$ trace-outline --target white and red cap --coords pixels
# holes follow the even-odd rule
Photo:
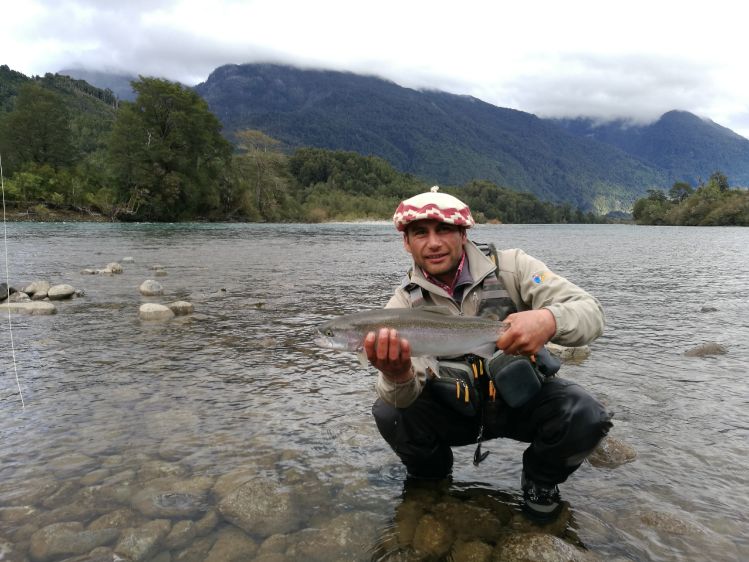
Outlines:
[[[454,196],[444,193],[438,193],[439,187],[434,185],[429,192],[419,194],[401,202],[395,212],[393,219],[397,231],[404,231],[409,223],[420,220],[430,219],[470,229],[475,223],[468,206]]]

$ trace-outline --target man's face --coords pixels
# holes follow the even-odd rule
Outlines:
[[[404,237],[404,246],[407,252],[411,254],[416,265],[431,275],[447,283],[451,282],[460,261],[463,251],[463,245],[466,241],[466,236],[464,228],[430,219],[426,219],[413,222],[407,227]]]

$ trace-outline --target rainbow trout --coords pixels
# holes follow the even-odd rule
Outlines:
[[[316,344],[324,348],[343,351],[362,352],[364,338],[368,332],[376,332],[383,327],[396,329],[400,337],[409,340],[412,356],[428,356],[451,357],[470,353],[483,357],[489,357],[494,353],[497,340],[509,324],[486,318],[459,316],[453,314],[445,307],[423,307],[415,309],[403,308],[380,309],[341,316],[327,321],[318,328],[318,336],[315,340]]]

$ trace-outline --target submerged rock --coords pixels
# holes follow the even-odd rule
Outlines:
[[[511,562],[590,562],[596,559],[591,554],[576,547],[555,536],[541,533],[522,533],[507,536],[497,547],[494,554],[494,559]]]
[[[703,357],[713,355],[718,355],[725,354],[729,351],[723,345],[713,342],[709,342],[700,345],[685,352],[685,355],[691,357]]]
[[[135,494],[132,500],[132,506],[146,516],[151,518],[194,519],[201,517],[207,510],[209,502],[209,492],[213,484],[213,479],[204,477],[189,479],[162,478],[149,482],[144,489]]]
[[[301,522],[301,514],[298,508],[296,499],[290,491],[276,480],[262,477],[258,477],[252,481],[246,482],[227,494],[219,503],[218,508],[223,518],[245,531],[254,535],[271,535],[277,533],[286,533],[297,529]]]
[[[72,297],[75,293],[75,288],[68,284],[59,284],[51,287],[48,291],[48,297],[52,300],[59,300],[68,299]]]
[[[153,303],[143,303],[139,309],[139,316],[142,320],[157,321],[169,320],[175,316],[174,312],[168,307],[164,305]]]
[[[57,311],[55,305],[49,302],[41,301],[30,301],[32,302],[8,303],[4,303],[0,304],[0,310],[8,310],[14,313],[19,313],[31,315],[46,315],[55,314]]]
[[[133,562],[137,562],[149,559],[155,554],[161,543],[169,533],[171,529],[171,525],[169,521],[164,519],[158,519],[149,522],[141,527],[125,529],[122,534],[114,550],[115,554],[126,557],[125,559]]]
[[[600,468],[614,468],[634,461],[637,456],[636,450],[630,445],[609,435],[605,437],[587,459],[591,465]]]
[[[175,301],[167,305],[170,310],[177,316],[186,315],[192,314],[194,310],[194,305],[186,301]]]
[[[31,538],[29,553],[34,562],[44,562],[68,555],[79,555],[87,553],[97,547],[106,545],[115,541],[120,533],[115,529],[85,530],[80,522],[67,522],[63,523],[56,523],[47,526],[34,533]]]
[[[230,526],[220,531],[216,540],[205,559],[205,562],[241,562],[252,559],[252,558],[258,547],[254,540],[238,528]]]
[[[143,281],[139,288],[140,293],[145,296],[158,296],[163,294],[164,290],[162,285],[156,281],[151,279]]]
[[[545,346],[551,354],[563,361],[582,361],[588,358],[591,354],[591,350],[589,346],[567,347],[551,343],[547,343]]]

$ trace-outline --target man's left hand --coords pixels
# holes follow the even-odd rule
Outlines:
[[[533,310],[518,312],[507,316],[504,321],[510,324],[510,328],[497,340],[497,347],[507,354],[516,354],[531,355],[535,353],[556,334],[556,321],[552,313],[546,309]]]

